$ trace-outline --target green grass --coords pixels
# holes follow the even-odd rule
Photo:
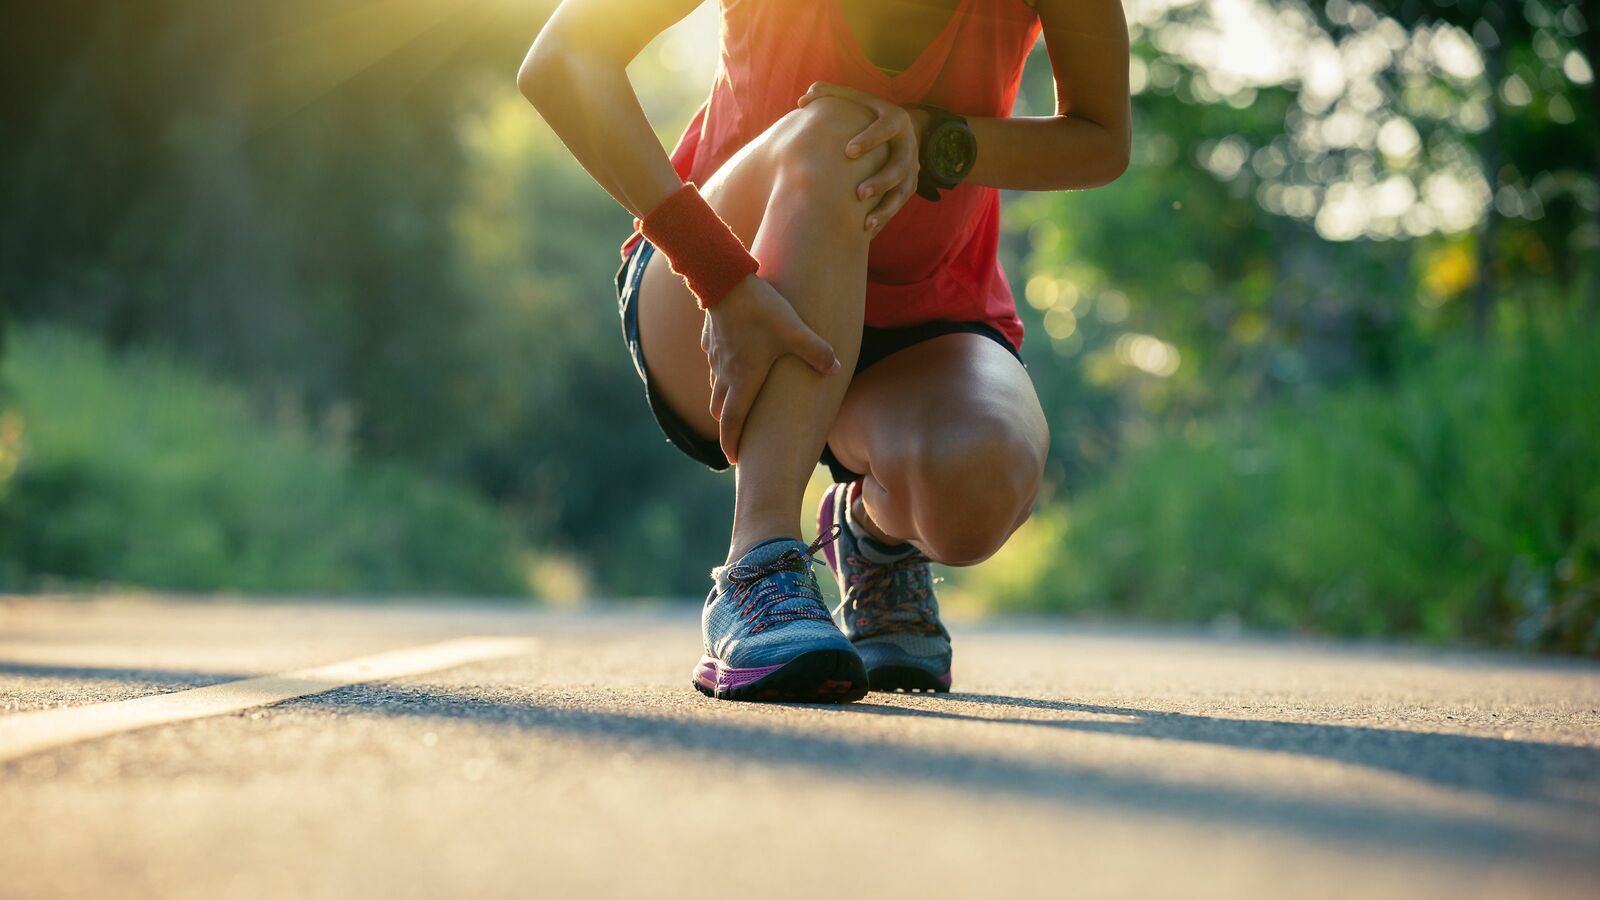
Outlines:
[[[1210,429],[1167,435],[1128,455],[1109,475],[1064,506],[1047,507],[994,563],[965,574],[960,589],[990,607],[1091,613],[1147,620],[1188,621],[1238,620],[1262,627],[1324,634],[1400,636],[1434,642],[1464,642],[1600,655],[1600,339],[1593,327],[1573,325],[1560,333],[1530,334],[1487,349],[1464,343],[1446,347],[1410,370],[1397,385],[1355,387]]]
[[[90,339],[58,330],[21,329],[5,348],[0,405],[0,586],[7,588],[122,586],[204,592],[367,594],[385,592],[522,595],[528,590],[517,573],[522,555],[508,523],[476,497],[395,466],[364,462],[302,425],[265,422],[244,396],[148,351],[113,357]]]

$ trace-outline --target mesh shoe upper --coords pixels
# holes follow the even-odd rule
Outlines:
[[[942,672],[949,670],[951,654],[950,636],[940,620],[929,559],[914,548],[884,548],[869,539],[857,538],[849,524],[849,507],[860,482],[850,485],[834,485],[825,500],[826,524],[838,526],[840,537],[829,550],[828,559],[839,583],[842,601],[833,616],[846,636],[854,643],[869,666],[890,664],[909,664]]]
[[[832,537],[825,535],[809,546],[797,540],[785,539],[765,543],[749,551],[734,564],[718,567],[711,572],[715,583],[703,608],[702,623],[706,654],[738,669],[781,664],[814,650],[851,650],[851,645],[832,620],[811,567],[813,557]]]

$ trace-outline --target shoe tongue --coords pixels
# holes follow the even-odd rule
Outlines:
[[[802,554],[806,552],[807,546],[804,542],[789,538],[778,538],[763,542],[745,553],[732,565],[765,565],[771,563],[788,550],[793,549]],[[716,567],[713,573],[719,591],[727,587],[727,571],[731,566]]]
[[[736,563],[743,565],[765,565],[775,560],[789,549],[795,549],[804,554],[808,547],[803,541],[787,538],[777,538],[762,543],[746,552]]]

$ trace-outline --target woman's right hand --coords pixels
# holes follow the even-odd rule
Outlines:
[[[719,444],[730,462],[736,463],[740,437],[748,412],[778,357],[793,353],[822,375],[833,375],[842,368],[830,345],[807,326],[787,299],[758,275],[752,273],[705,313],[701,343],[710,363],[711,400],[710,413],[719,423]]]

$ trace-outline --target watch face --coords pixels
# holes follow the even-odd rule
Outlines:
[[[966,174],[973,161],[975,141],[970,131],[955,122],[941,124],[931,136],[928,147],[928,162],[935,176],[941,181],[953,184],[959,182]]]

